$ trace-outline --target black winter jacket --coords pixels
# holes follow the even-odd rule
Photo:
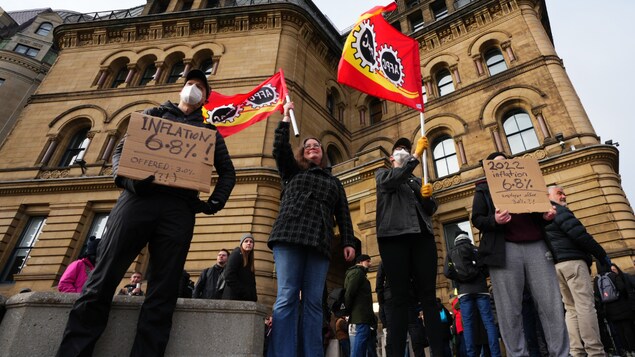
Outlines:
[[[433,197],[427,198],[422,197],[420,191],[422,184],[421,179],[411,174],[420,161],[412,157],[401,167],[387,169],[383,168],[376,171],[377,199],[376,221],[377,225],[377,238],[419,233],[433,234],[431,216],[437,211],[437,202]],[[419,220],[423,220],[427,232],[423,232]]]
[[[604,249],[593,238],[586,230],[582,224],[575,216],[571,210],[552,201],[557,213],[554,220],[547,224],[545,228],[546,234],[549,240],[555,263],[573,260],[584,260],[590,266],[592,263],[591,255],[595,256],[603,265],[607,254]]]
[[[470,281],[460,282],[456,271],[454,268],[454,266],[449,264],[450,256],[449,251],[447,255],[446,253],[444,268],[444,275],[455,282],[457,286],[458,295],[467,294],[489,293],[487,285],[487,271],[486,267],[481,266],[479,267],[480,273],[475,278]],[[461,244],[467,244],[471,245],[475,250],[476,248],[470,242],[460,243]]]
[[[204,269],[201,274],[195,286],[193,294],[193,298],[214,299],[220,299],[222,295],[222,291],[218,295],[217,287],[222,283],[218,281],[224,281],[224,276],[223,272],[224,268],[216,264],[209,268]]]
[[[204,123],[201,109],[196,110],[188,115],[186,115],[173,103],[168,101],[160,106],[145,110],[144,114],[160,117],[165,119],[198,127],[205,127],[216,131],[216,140],[214,156],[214,166],[219,176],[218,180],[211,195],[211,199],[215,200],[221,203],[221,208],[225,205],[235,184],[236,179],[235,170],[223,138],[215,129],[213,125]],[[198,191],[188,189],[159,185],[152,183],[150,191],[166,193],[188,200],[193,209],[199,204]],[[134,193],[131,189],[132,185],[135,180],[117,176],[117,172],[121,155],[125,141],[125,137],[123,138],[114,151],[112,159],[112,166],[115,182],[118,186],[127,189]]]
[[[371,285],[366,276],[367,272],[365,268],[359,265],[354,265],[347,270],[344,284],[345,292],[345,305],[350,313],[349,319],[349,323],[356,324],[369,324],[371,325],[375,323],[375,316],[373,310],[373,306]]]
[[[333,229],[335,225],[334,218],[339,228],[342,246],[354,246],[355,239],[346,194],[340,181],[328,171],[317,166],[313,166],[306,170],[301,169],[294,157],[289,140],[289,123],[281,121],[275,132],[273,153],[283,184],[283,190],[279,214],[274,224],[268,240],[268,247],[272,248],[279,243],[285,243],[309,247],[330,258],[331,246],[334,236]]]
[[[484,181],[477,183],[472,208],[472,224],[481,232],[481,237],[479,246],[478,259],[479,264],[498,267],[505,266],[505,225],[500,225],[495,222],[495,209],[487,183]],[[533,221],[543,229],[546,222],[542,217],[542,213],[531,213]]]
[[[250,266],[243,266],[243,256],[240,247],[236,247],[231,253],[227,264],[224,273],[226,285],[222,297],[225,300],[257,301],[257,294],[255,277],[255,273],[251,271]]]

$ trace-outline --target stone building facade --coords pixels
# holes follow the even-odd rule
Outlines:
[[[53,290],[66,266],[78,257],[89,234],[102,234],[105,221],[120,192],[112,183],[110,159],[114,145],[126,131],[129,114],[168,100],[177,101],[185,72],[196,67],[208,72],[211,88],[224,94],[245,93],[282,67],[295,106],[301,135],[320,138],[336,173],[346,188],[356,236],[361,240],[363,251],[373,257],[372,280],[379,260],[375,230],[375,169],[388,166],[388,152],[398,137],[420,138],[419,113],[400,104],[384,101],[342,86],[336,82],[338,62],[345,34],[341,36],[311,1],[149,0],[140,14],[123,14],[86,21],[90,16],[56,27],[55,40],[61,52],[0,151],[0,281],[0,294],[10,295],[26,287],[36,290]],[[427,153],[428,169],[440,207],[433,219],[441,274],[443,258],[458,228],[470,231],[478,244],[478,232],[469,225],[474,183],[485,176],[479,161],[492,151],[503,151],[515,157],[531,156],[539,160],[547,184],[558,183],[567,189],[569,205],[618,265],[629,266],[635,243],[635,217],[620,184],[617,148],[601,144],[553,46],[544,0],[397,0],[398,8],[386,18],[404,33],[419,40],[424,91],[426,95],[425,128],[432,147]],[[225,140],[237,170],[237,184],[225,209],[215,216],[199,216],[185,268],[195,277],[213,263],[218,248],[235,248],[242,233],[249,231],[254,234],[259,301],[271,306],[275,298],[275,265],[266,241],[278,211],[281,186],[272,156],[273,131],[281,117],[275,115]],[[341,249],[335,247],[329,278],[330,285],[341,283],[344,266]],[[453,286],[440,274],[437,281],[438,295],[446,301]],[[129,270],[147,270],[147,254],[141,254]],[[300,138],[292,138],[292,145],[300,144]]]

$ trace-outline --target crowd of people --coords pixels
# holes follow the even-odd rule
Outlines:
[[[561,186],[549,186],[548,193],[552,206],[547,212],[515,214],[495,207],[486,180],[476,182],[471,221],[481,235],[478,248],[473,243],[470,232],[459,231],[445,257],[444,274],[455,283],[458,295],[453,300],[451,314],[436,295],[437,250],[431,218],[438,208],[431,185],[413,174],[429,144],[425,135],[414,146],[406,137],[396,140],[389,157],[390,167],[376,170],[376,232],[380,260],[375,289],[387,356],[405,356],[411,347],[415,356],[424,356],[428,346],[433,357],[466,356],[502,356],[500,337],[508,356],[604,356],[608,352],[635,357],[635,280],[617,267],[566,205],[566,194]],[[131,356],[163,355],[169,339],[176,299],[180,297],[257,301],[254,248],[256,238],[250,233],[243,234],[234,250],[220,249],[214,265],[202,271],[195,285],[183,268],[192,237],[196,213],[215,214],[224,208],[237,178],[224,139],[217,133],[214,162],[219,178],[208,200],[199,200],[198,191],[155,184],[153,176],[138,180],[116,175],[124,141],[118,145],[112,158],[115,183],[124,189],[109,218],[105,235],[99,241],[92,236],[85,252],[69,266],[59,283],[59,291],[81,293],[70,313],[57,356],[91,355],[96,342],[105,329],[113,296],[127,269],[143,247],[149,245],[150,259],[146,289],[142,289],[143,274],[135,272],[118,294],[144,297]],[[367,275],[372,259],[357,248],[348,202],[342,183],[332,174],[320,139],[308,136],[294,152],[289,140],[291,102],[284,104],[284,114],[275,131],[272,151],[282,183],[280,209],[266,244],[273,252],[277,277],[277,293],[271,316],[265,320],[265,356],[324,356],[330,338],[336,338],[343,357],[377,356],[378,321],[373,309],[373,293]],[[211,91],[203,71],[188,71],[178,104],[167,102],[158,107],[145,110],[147,114],[190,125],[214,128],[203,121],[201,108]],[[341,298],[336,306],[327,304],[326,280],[337,225],[344,261],[354,263],[346,272]],[[600,274],[594,281],[589,271],[594,256]],[[493,152],[486,160],[507,160],[505,153]]]

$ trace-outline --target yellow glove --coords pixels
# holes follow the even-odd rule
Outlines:
[[[415,157],[419,158],[423,155],[423,151],[427,149],[429,145],[427,137],[423,136],[417,141],[417,144],[414,155]]]
[[[420,191],[422,197],[427,198],[431,197],[433,192],[433,189],[431,184],[429,183],[427,184],[423,184]]]

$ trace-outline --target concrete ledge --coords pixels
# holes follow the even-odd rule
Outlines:
[[[179,299],[173,319],[172,331],[165,356],[262,356],[264,332],[263,320],[268,310],[262,305],[251,302],[195,299]],[[6,300],[6,314],[0,324],[0,356],[47,356],[54,355],[60,342],[70,309],[78,294],[69,294],[53,292],[30,292],[16,295]],[[139,311],[144,297],[115,296],[106,330],[96,345],[94,357],[128,355],[134,339]]]

